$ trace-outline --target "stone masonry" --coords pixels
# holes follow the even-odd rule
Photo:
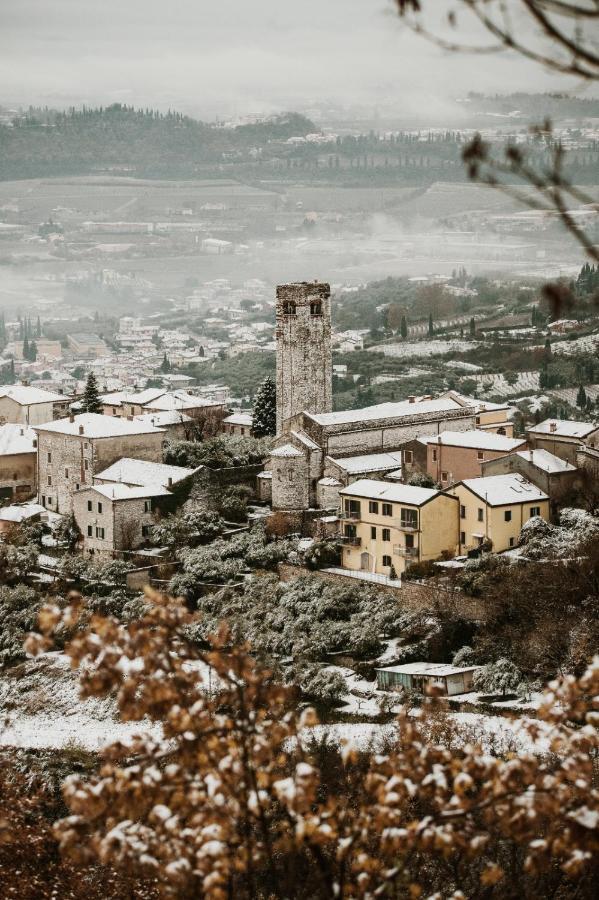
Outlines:
[[[301,412],[323,413],[332,410],[332,368],[330,287],[328,283],[312,282],[301,282],[279,285],[276,292],[276,345],[277,435],[283,431],[286,421]]]

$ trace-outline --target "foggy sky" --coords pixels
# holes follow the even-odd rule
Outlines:
[[[391,0],[181,0],[0,0],[0,103],[37,103],[59,106],[118,102],[163,108],[172,107],[203,117],[299,108],[316,102],[356,103],[405,113],[424,108],[433,116],[448,110],[448,102],[471,89],[501,93],[519,90],[563,90],[577,85],[508,54],[484,58],[447,54],[406,31],[393,15]],[[439,12],[446,0],[430,0],[432,6]]]

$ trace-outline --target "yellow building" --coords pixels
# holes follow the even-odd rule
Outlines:
[[[458,501],[448,494],[426,488],[366,479],[361,479],[341,490],[344,546],[342,564],[344,568],[384,575],[400,575],[411,563],[440,559],[444,554],[455,555],[458,548]]]
[[[506,403],[496,403],[466,396],[451,390],[440,396],[451,398],[461,405],[474,408],[476,413],[475,429],[484,430],[511,438],[513,437],[513,424],[509,417],[510,406]]]
[[[464,480],[453,485],[447,492],[459,499],[459,532],[460,552],[466,552],[490,540],[493,552],[500,552],[515,546],[522,527],[532,516],[540,516],[548,522],[550,517],[548,495],[518,473],[505,474]]]

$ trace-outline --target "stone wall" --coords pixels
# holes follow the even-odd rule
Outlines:
[[[8,499],[24,500],[36,493],[37,456],[35,452],[28,453],[5,455],[0,457],[0,497]]]
[[[272,504],[273,510],[304,510],[310,506],[310,484],[308,460],[303,456],[292,456],[290,457],[271,457],[269,465],[272,473]]]

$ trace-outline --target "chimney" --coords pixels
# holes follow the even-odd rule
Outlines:
[[[529,456],[530,462],[533,462],[533,448],[530,448],[529,451]]]
[[[133,415],[127,415],[127,417],[126,417],[128,421],[133,421]]]
[[[78,431],[80,436],[84,434],[84,427],[83,425],[79,425]]]
[[[24,434],[24,430],[21,426],[20,431],[20,435],[23,436]]]
[[[172,488],[173,482],[173,481],[172,477],[168,477],[167,484],[168,489]]]
[[[75,417],[73,413],[71,412],[69,415],[69,419],[70,423],[74,423],[75,419]]]
[[[554,421],[553,421],[549,423],[549,429],[551,433],[552,433],[556,432],[557,428],[557,423]]]
[[[409,396],[408,399],[409,403],[415,403],[416,399],[415,396]]]

